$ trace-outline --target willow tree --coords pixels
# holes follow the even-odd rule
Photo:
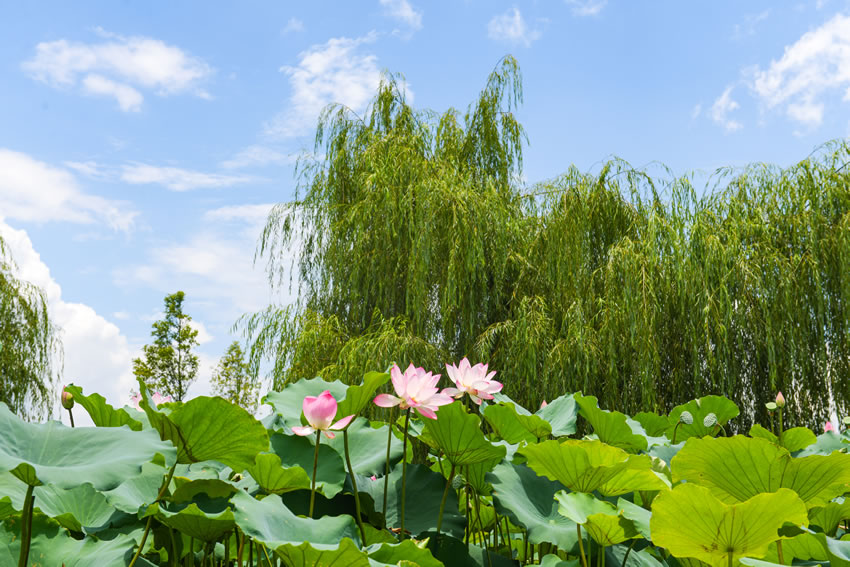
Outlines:
[[[56,331],[48,315],[47,303],[43,290],[32,284],[15,277],[16,266],[3,239],[0,237],[0,400],[8,405],[10,409],[25,419],[40,419],[49,417],[56,400],[56,384],[58,380],[54,365],[60,359],[61,348]]]
[[[250,359],[255,373],[265,358],[271,359],[275,387],[305,375],[356,381],[364,371],[414,361],[438,372],[443,363],[466,355],[491,364],[505,384],[506,393],[531,407],[570,390],[596,395],[604,405],[632,413],[645,409],[663,412],[684,401],[710,393],[726,394],[743,406],[742,424],[765,418],[763,405],[781,389],[791,401],[785,414],[798,423],[812,424],[828,416],[830,400],[842,414],[850,410],[850,201],[847,144],[832,144],[786,170],[763,165],[717,172],[703,188],[694,188],[694,176],[676,177],[666,170],[640,171],[617,159],[605,164],[597,175],[570,169],[560,177],[528,187],[521,183],[523,131],[512,114],[522,96],[516,61],[507,58],[493,71],[477,101],[462,115],[453,108],[441,114],[410,108],[398,78],[387,77],[363,118],[341,106],[328,107],[319,120],[314,156],[299,165],[300,180],[295,199],[272,210],[257,253],[267,261],[273,286],[297,285],[298,302],[289,306],[272,306],[239,322],[251,343]]]

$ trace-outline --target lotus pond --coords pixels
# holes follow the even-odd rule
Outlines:
[[[436,566],[661,567],[811,565],[850,566],[850,484],[850,437],[846,430],[820,433],[782,426],[783,398],[771,408],[776,420],[735,435],[738,407],[723,396],[706,396],[679,406],[664,416],[645,411],[633,416],[598,407],[595,397],[567,393],[532,412],[511,401],[484,366],[462,363],[447,369],[452,388],[438,389],[439,376],[414,368],[367,373],[359,385],[304,378],[264,397],[273,412],[262,420],[220,398],[206,397],[157,404],[142,383],[138,407],[113,408],[100,396],[68,385],[66,401],[88,413],[96,427],[66,427],[59,422],[27,423],[0,405],[0,566],[383,566]]]

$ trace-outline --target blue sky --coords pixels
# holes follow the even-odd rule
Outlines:
[[[261,266],[254,269],[251,256],[269,206],[292,198],[294,157],[311,146],[317,114],[325,104],[338,101],[362,112],[384,70],[403,73],[415,106],[443,111],[449,107],[465,109],[483,86],[489,72],[506,53],[516,56],[523,72],[525,101],[518,114],[529,136],[524,174],[529,183],[555,176],[572,165],[592,171],[613,154],[640,166],[657,159],[679,173],[761,161],[787,165],[806,157],[817,145],[850,133],[850,2],[837,0],[802,2],[647,2],[591,0],[519,2],[377,0],[366,2],[145,2],[7,2],[0,18],[0,233],[10,243],[22,275],[47,289],[54,318],[64,331],[66,379],[103,393],[113,403],[125,402],[133,385],[130,362],[149,339],[150,324],[159,314],[164,296],[181,288],[187,295],[186,310],[200,326],[201,378],[190,394],[207,394],[210,371],[231,340],[230,327],[238,315],[289,297],[271,297]]]

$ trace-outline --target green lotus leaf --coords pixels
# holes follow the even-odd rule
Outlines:
[[[807,533],[810,534],[820,542],[825,551],[831,567],[846,567],[850,566],[850,540],[840,540],[828,537],[823,533],[818,533],[808,530]]]
[[[440,505],[446,482],[443,476],[432,471],[424,465],[415,464],[407,467],[405,515],[405,529],[415,536],[430,530],[436,530]],[[402,466],[395,466],[388,479],[389,488],[387,496],[387,512],[386,525],[391,528],[400,528],[401,506]],[[363,477],[358,477],[358,489],[361,494],[361,507],[370,508],[378,515],[383,511],[384,479],[380,477],[373,481]],[[466,521],[459,511],[457,493],[450,489],[448,493],[443,517],[442,532],[463,537]],[[363,498],[364,493],[370,498]]]
[[[162,439],[171,441],[178,449],[178,462],[186,464],[209,460],[218,461],[240,472],[250,467],[259,452],[267,451],[269,447],[268,433],[261,423],[244,409],[221,398],[200,396],[190,400],[167,415],[154,407],[144,384],[140,382],[141,397],[140,406],[145,412],[152,426],[159,432]]]
[[[501,515],[507,515],[512,523],[527,529],[529,541],[534,544],[546,542],[556,544],[560,549],[571,550],[577,541],[576,523],[558,513],[558,506],[554,499],[556,493],[563,488],[561,484],[538,475],[531,469],[524,465],[514,465],[504,462],[495,467],[487,477],[493,487],[493,497],[496,509]]]
[[[303,425],[301,420],[303,401],[306,396],[318,396],[325,390],[329,390],[336,400],[341,400],[346,394],[348,386],[337,380],[328,382],[319,377],[311,379],[301,379],[289,384],[281,391],[271,391],[263,399],[263,403],[270,405],[276,414],[280,415],[288,427]]]
[[[235,526],[234,515],[227,498],[213,498],[203,494],[197,494],[190,503],[170,504],[152,504],[144,515],[153,515],[163,524],[191,538],[207,542],[213,542],[218,540],[227,533],[233,530]]]
[[[578,567],[580,564],[580,560],[576,559],[570,560],[562,560],[559,556],[552,554],[547,554],[540,560],[539,567]]]
[[[552,433],[551,425],[543,419],[535,415],[524,415],[518,414],[514,405],[510,404],[490,404],[482,412],[485,419],[497,435],[509,443],[515,444],[521,441],[536,442],[540,439],[548,437]]]
[[[215,479],[221,479],[223,474],[232,470],[226,464],[213,460],[207,460],[188,464],[178,464],[175,470],[174,478],[179,479],[190,480]]]
[[[317,549],[309,542],[304,542],[300,544],[281,544],[274,551],[287,567],[343,566],[350,567],[369,567],[373,565],[364,551],[360,550],[352,541],[344,538],[335,549]]]
[[[847,452],[850,448],[850,438],[847,433],[838,434],[834,432],[826,432],[817,436],[817,442],[799,451],[795,456],[800,457],[804,457],[814,455],[829,455],[837,451]]]
[[[300,489],[310,489],[311,479],[302,467],[286,467],[282,466],[280,457],[273,453],[262,453],[257,456],[255,464],[247,471],[251,476],[266,493],[273,494],[279,494]]]
[[[820,527],[829,537],[834,537],[839,524],[843,520],[850,519],[850,499],[840,497],[811,512],[815,512],[811,517],[813,523]]]
[[[372,371],[365,374],[363,380],[363,384],[348,386],[341,401],[339,399],[337,414],[335,420],[340,419],[349,415],[358,415],[371,404],[378,389],[390,380],[390,374]]]
[[[181,483],[172,493],[168,500],[175,503],[190,502],[198,496],[202,494],[211,499],[227,499],[238,490],[231,484],[225,481],[218,479],[200,479]]]
[[[134,419],[124,409],[117,409],[107,403],[104,397],[96,393],[85,396],[81,388],[72,384],[65,387],[73,396],[74,402],[80,405],[86,410],[95,426],[100,427],[119,427],[126,425],[131,429],[135,431],[140,431],[143,427],[142,423]]]
[[[778,437],[768,430],[756,423],[749,431],[750,436],[756,438],[762,438],[785,448],[792,453],[799,451],[817,442],[817,438],[813,432],[807,428],[801,427],[792,428],[783,432],[781,443]]]
[[[669,418],[666,416],[656,414],[652,412],[640,412],[633,417],[634,420],[641,424],[648,435],[655,437],[661,437],[665,435],[669,425]]]
[[[61,488],[71,488],[87,482],[92,484],[96,490],[108,490],[141,473],[143,464],[152,460],[158,455],[173,464],[176,452],[171,444],[161,441],[154,431],[135,432],[125,428],[69,428],[56,421],[41,424],[24,422],[10,411],[4,403],[0,404],[0,472],[12,471],[15,476],[30,485],[53,484]]]
[[[44,514],[55,519],[60,525],[72,531],[88,533],[95,533],[107,527],[121,513],[109,504],[107,498],[102,494],[98,492],[88,483],[69,489],[62,489],[52,485],[38,487],[34,492],[35,498],[35,506]]]
[[[10,496],[4,496],[0,498],[0,521],[8,517],[16,514],[20,512],[20,508],[16,509],[15,505],[13,504]]]
[[[668,427],[666,434],[672,441],[675,428],[675,441],[680,442],[692,437],[701,437],[714,434],[715,426],[705,427],[705,418],[710,414],[714,414],[719,425],[724,426],[732,419],[739,415],[739,409],[730,399],[721,396],[709,395],[675,407],[669,414]],[[688,411],[693,416],[693,422],[689,424],[680,424],[676,427],[679,422],[679,418],[684,411]]]
[[[160,489],[167,471],[163,466],[152,463],[144,463],[141,474],[125,481],[116,487],[103,493],[110,505],[115,508],[126,513],[135,514],[155,500]]]
[[[551,434],[555,437],[567,436],[575,433],[578,409],[573,394],[563,395],[548,403],[546,407],[539,409],[534,415],[539,416],[550,424],[551,430]]]
[[[476,545],[468,545],[459,539],[445,534],[438,534],[433,531],[422,535],[422,539],[428,538],[427,545],[432,554],[447,567],[515,567],[517,562],[501,554],[486,550]],[[514,543],[515,547],[519,544]]]
[[[297,467],[304,469],[308,478],[312,479],[315,450],[315,436],[305,437],[276,433],[271,436],[271,449],[280,459],[281,465],[288,468]],[[319,449],[319,455],[316,479],[316,486],[327,498],[332,498],[342,490],[346,476],[343,457],[325,442],[321,442]]]
[[[803,532],[782,541],[782,547],[784,564],[791,564],[792,560],[807,561],[828,561],[828,555],[820,541],[813,534]],[[768,554],[764,557],[764,561],[781,564],[778,558],[778,552],[776,542],[770,545]]]
[[[357,474],[366,475],[376,475],[385,473],[386,463],[388,425],[383,425],[378,428],[372,428],[367,419],[358,417],[348,427],[349,452],[353,469]],[[402,452],[402,441],[393,434],[391,444],[390,461],[391,465],[400,460]],[[335,438],[330,440],[322,440],[344,458],[344,441],[343,434],[337,432]],[[408,446],[408,453],[412,450]]]
[[[462,405],[458,403],[453,403],[440,408],[437,419],[425,421],[423,440],[434,448],[439,450],[450,462],[457,466],[469,465],[503,458],[507,452],[504,447],[491,444],[484,436],[480,428],[480,419],[475,415],[466,413]]]
[[[576,523],[581,524],[597,544],[608,546],[617,544],[640,536],[632,521],[622,515],[615,506],[608,502],[597,499],[591,495],[579,492],[571,492],[559,491],[555,497],[559,505],[559,513]]]
[[[519,453],[526,457],[529,466],[538,474],[559,482],[572,491],[589,493],[596,491],[608,496],[614,496],[640,490],[664,490],[669,487],[664,478],[653,472],[651,458],[646,455],[630,455],[624,451],[596,440],[568,440],[562,441],[548,441],[520,449]]]
[[[487,475],[497,464],[504,459],[497,457],[489,461],[476,463],[462,467],[464,476],[468,484],[481,496],[490,496],[492,491],[492,486],[487,480]],[[445,467],[445,473],[450,472],[450,467]]]
[[[584,396],[580,394],[575,394],[574,398],[579,407],[579,414],[589,422],[598,438],[605,443],[632,453],[645,450],[649,447],[646,436],[635,432],[632,427],[627,421],[627,416],[619,412],[599,409],[596,396]]]
[[[651,511],[641,507],[634,503],[623,498],[619,498],[617,502],[617,507],[622,515],[633,522],[635,527],[644,539],[651,541]]]
[[[442,567],[443,563],[435,558],[423,543],[416,543],[410,540],[406,540],[400,543],[371,545],[366,549],[372,566],[379,565],[396,565],[426,567]]]
[[[732,437],[710,438],[691,438],[672,460],[673,482],[685,480],[711,488],[717,497],[727,503],[742,502],[760,493],[774,492],[781,488],[788,488],[796,492],[810,508],[824,505],[833,498],[844,493],[850,480],[850,455],[838,453],[827,456],[815,455],[802,458],[793,458],[787,450],[765,440],[737,435]]]
[[[654,545],[667,548],[675,557],[693,557],[716,567],[723,567],[736,564],[741,557],[765,557],[770,544],[785,537],[778,534],[778,530],[787,522],[798,525],[806,525],[808,521],[805,504],[792,490],[781,488],[773,493],[759,494],[744,502],[730,505],[716,498],[709,488],[691,483],[685,483],[668,492],[660,494],[653,502],[651,525]]]
[[[661,562],[649,552],[649,549],[633,549],[629,552],[629,546],[623,545],[608,546],[603,549],[606,557],[606,565],[620,566],[624,565],[625,559],[625,567],[665,567],[675,565],[670,560],[665,563]],[[696,560],[691,560],[688,562],[678,559],[679,567],[705,567],[705,564]]]

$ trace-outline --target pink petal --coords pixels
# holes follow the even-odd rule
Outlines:
[[[442,393],[429,397],[423,404],[431,406],[441,406],[450,404],[454,401],[453,398]]]
[[[437,419],[436,413],[432,410],[424,406],[420,406],[415,408],[415,410],[425,417],[432,419]]]
[[[352,420],[355,416],[353,414],[343,418],[339,420],[334,424],[330,426],[330,429],[337,430],[341,430],[345,428]]]
[[[452,397],[458,397],[462,395],[463,393],[459,390],[456,388],[444,388],[441,393]]]
[[[459,370],[463,373],[471,368],[471,366],[467,357],[464,357],[460,362],[458,366]]]
[[[326,430],[322,433],[329,439],[334,439],[336,434],[331,431]]]
[[[400,368],[396,365],[394,365],[390,372],[393,385],[395,391],[399,396],[403,396],[405,394],[406,390],[407,381],[405,377],[401,372]]]
[[[480,405],[481,405],[482,401],[482,398],[472,394],[470,394],[470,397],[475,404]],[[484,398],[487,399],[492,399],[492,395],[490,398]]]
[[[373,401],[377,406],[386,408],[393,407],[400,404],[402,401],[401,399],[389,394],[380,394],[375,397]]]
[[[303,412],[309,424],[317,429],[324,430],[328,428],[336,414],[338,404],[328,389],[326,390],[316,398],[309,396],[304,398],[303,407]]]
[[[459,380],[458,371],[456,367],[452,365],[446,364],[446,368],[447,374],[449,378],[453,383],[457,384]]]
[[[307,426],[297,426],[292,428],[293,432],[297,435],[302,436],[307,436],[312,434],[316,431],[313,427]]]

